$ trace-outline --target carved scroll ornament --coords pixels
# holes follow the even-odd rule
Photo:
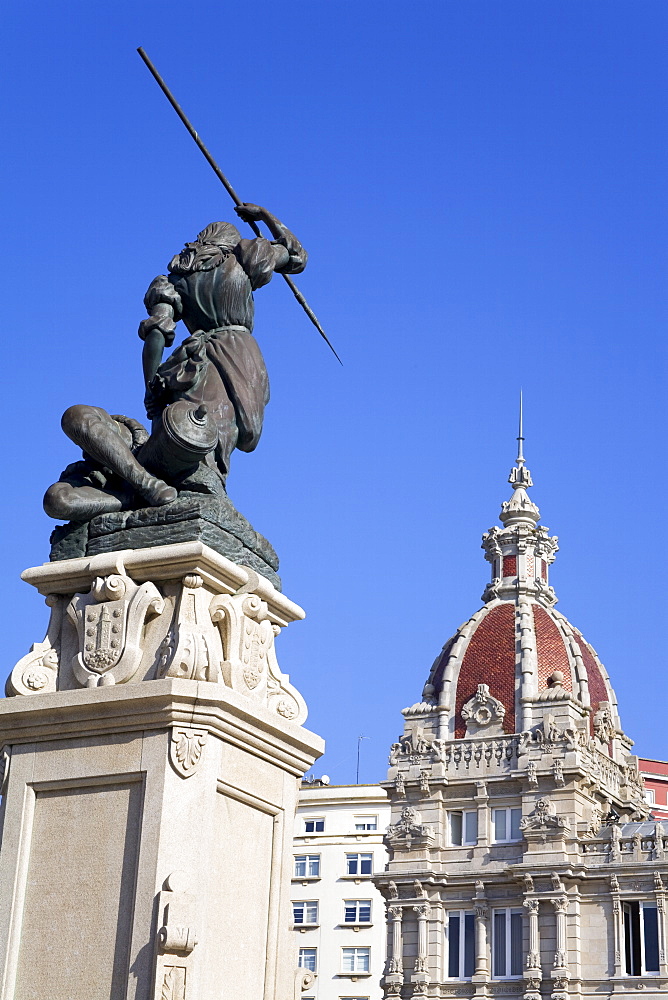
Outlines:
[[[46,604],[52,609],[46,637],[42,642],[34,643],[28,653],[18,661],[7,680],[6,691],[7,696],[54,692],[57,687],[58,665],[58,654],[55,648],[63,616],[64,599],[55,595],[49,595],[46,599]]]
[[[289,676],[280,670],[275,651],[275,639],[281,628],[270,621],[267,603],[254,593],[238,593],[234,595],[218,595],[212,599],[209,610],[212,622],[218,627],[223,649],[222,673],[225,683],[234,690],[265,705],[272,711],[289,721],[302,725],[308,712],[301,694],[289,683]]]

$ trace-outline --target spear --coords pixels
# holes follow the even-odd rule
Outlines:
[[[143,48],[139,47],[137,51],[189,133],[236,205],[240,207],[243,203],[226,176],[222,171],[190,122],[163,79]],[[315,314],[289,274],[282,273],[282,276],[311,321],[334,354],[341,365],[343,363],[329,340]],[[249,224],[256,236],[262,236],[261,231],[252,219]]]

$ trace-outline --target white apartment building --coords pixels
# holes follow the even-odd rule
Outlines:
[[[391,814],[386,791],[378,785],[327,785],[315,783],[302,785],[295,822],[292,906],[292,923],[301,967],[315,974],[312,985],[304,991],[303,1000],[380,1000],[386,949],[386,926],[385,901],[371,880],[372,874],[384,871],[388,855],[382,839]]]

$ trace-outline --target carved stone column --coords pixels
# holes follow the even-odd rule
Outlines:
[[[428,918],[430,914],[429,904],[425,902],[412,908],[417,915],[418,930],[417,939],[417,955],[415,963],[415,970],[411,977],[411,981],[414,985],[414,995],[423,995],[430,980],[428,972]]]
[[[566,896],[562,896],[551,900],[556,912],[556,946],[553,966],[555,970],[567,969],[567,946],[566,923],[566,916],[568,901]]]
[[[657,909],[658,925],[658,935],[660,976],[664,977],[668,975],[668,957],[666,923],[666,903],[664,887],[660,874],[661,873],[655,872],[654,877],[655,893]]]
[[[390,929],[388,948],[388,960],[387,973],[384,978],[383,983],[385,997],[396,997],[400,995],[404,980],[403,969],[403,936],[402,931],[403,907],[398,905],[389,905],[387,912]]]
[[[541,971],[539,943],[538,921],[539,901],[536,899],[525,899],[523,905],[527,910],[529,921],[529,945],[526,964],[528,970]]]
[[[489,800],[487,785],[485,781],[476,781],[477,824],[478,826],[477,845],[482,855],[488,848],[489,844],[489,810],[488,806]]]
[[[403,951],[402,928],[403,908],[399,906],[391,906],[387,912],[390,918],[391,934],[389,972],[391,974],[399,974],[403,973]]]
[[[612,901],[613,921],[614,961],[614,977],[621,977],[622,973],[623,928],[621,902],[617,876],[613,874],[610,879]]]
[[[525,989],[524,1000],[537,1000],[540,996],[540,985],[542,978],[542,973],[540,959],[540,951],[538,923],[539,901],[534,898],[526,898],[522,904],[527,911],[529,935],[528,950],[526,959],[524,976],[525,980]]]
[[[567,1000],[568,994],[568,981],[570,977],[568,966],[567,943],[567,932],[566,917],[568,905],[568,898],[564,895],[551,900],[556,912],[556,948],[551,976],[553,983],[552,1000]]]
[[[485,900],[475,900],[474,904],[475,920],[475,957],[474,982],[487,981],[489,977],[488,954],[488,928],[489,910]]]

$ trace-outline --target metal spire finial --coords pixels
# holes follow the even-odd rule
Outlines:
[[[514,491],[511,500],[505,502],[502,506],[501,520],[504,524],[519,523],[537,523],[540,515],[538,508],[530,499],[526,491],[533,483],[530,472],[526,466],[523,451],[524,436],[523,431],[523,393],[520,389],[518,437],[517,435],[518,448],[516,464],[511,470],[508,480],[513,487]]]

